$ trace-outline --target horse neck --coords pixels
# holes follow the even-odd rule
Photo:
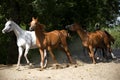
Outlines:
[[[81,28],[77,30],[77,32],[83,42],[87,37],[87,32],[85,31]]]
[[[15,34],[17,37],[17,39],[20,35],[24,34],[24,30],[19,27],[15,22],[14,25],[15,25],[13,30]]]
[[[36,38],[39,40],[40,44],[42,44],[44,39],[45,39],[45,35],[43,30],[42,30],[40,26],[42,25],[38,24],[35,29]]]

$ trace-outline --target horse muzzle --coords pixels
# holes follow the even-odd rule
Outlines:
[[[31,31],[35,30],[33,28],[29,27],[29,30]]]
[[[5,34],[6,32],[6,30],[2,30],[2,33]]]
[[[71,26],[72,25],[68,25],[64,27],[67,29],[71,27]]]
[[[2,32],[3,34],[7,33],[11,31],[11,29],[3,29]]]

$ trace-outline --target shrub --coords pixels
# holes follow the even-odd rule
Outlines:
[[[120,48],[120,26],[117,26],[113,28],[103,28],[103,30],[105,30],[111,34],[113,36],[115,40],[115,43],[111,46],[114,48]]]

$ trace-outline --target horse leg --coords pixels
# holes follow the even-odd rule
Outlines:
[[[26,46],[26,47],[25,51],[24,56],[26,60],[27,64],[31,65],[29,59],[28,61],[27,55],[29,50],[29,46]]]
[[[54,62],[57,63],[57,61],[54,55],[50,46],[49,45],[48,50]]]
[[[21,57],[23,53],[23,48],[22,47],[18,47],[19,54],[18,57],[17,65],[17,69],[19,69]]]
[[[97,54],[98,56],[97,52],[97,48],[94,48],[94,54]]]
[[[41,69],[39,70],[43,70],[44,66],[43,67],[44,61],[44,53],[42,49],[39,49],[39,50],[41,57],[41,64],[40,62]]]
[[[64,46],[64,50],[67,56],[70,63],[73,63],[73,61],[70,53],[67,46]]]
[[[107,58],[107,54],[105,52],[106,49],[102,48],[102,54],[104,58]]]
[[[45,60],[44,69],[47,65],[47,53],[45,48],[44,51],[44,58]]]
[[[107,48],[113,59],[117,58],[116,57],[112,52],[112,50],[110,46],[111,45],[107,45]]]
[[[89,54],[91,58],[93,63],[96,64],[96,62],[94,56],[94,51],[92,47],[89,47]]]
[[[61,37],[61,43],[63,46],[65,52],[67,56],[70,63],[73,63],[73,61],[70,53],[67,45],[66,38],[67,37]],[[62,46],[61,45],[61,47],[62,47]]]
[[[97,50],[99,49],[95,48],[94,49],[94,54],[96,59],[97,59],[98,61],[99,57]]]

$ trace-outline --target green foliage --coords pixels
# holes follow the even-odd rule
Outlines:
[[[102,28],[107,31],[114,37],[115,41],[115,43],[111,46],[114,48],[120,48],[120,26],[117,26],[113,28]]]
[[[74,22],[79,22],[83,25],[89,26],[91,27],[92,25],[93,27],[96,22],[101,22],[99,23],[105,24],[106,19],[107,20],[110,20],[114,18],[114,16],[115,18],[117,13],[118,15],[118,0],[111,0],[113,1],[107,0],[95,0],[91,1],[87,0],[49,0],[51,1],[47,0],[34,0],[32,4],[34,8],[37,12],[39,16],[38,17],[40,18],[40,22],[44,23],[48,26],[54,28],[52,29],[56,29],[56,25],[58,30],[59,26],[64,26],[62,27],[63,29],[66,24],[70,24]]]
[[[21,22],[20,27],[25,30],[26,30],[27,26],[26,24],[22,23]]]
[[[102,25],[105,24],[106,20],[111,20],[115,18],[118,13],[118,0],[1,0],[0,3],[0,50],[0,63],[6,63],[8,59],[8,54],[14,53],[14,54],[18,53],[18,50],[14,51],[15,49],[14,45],[16,45],[15,43],[16,39],[14,35],[10,33],[11,34],[2,34],[1,31],[4,27],[5,21],[6,23],[5,18],[11,18],[24,29],[27,29],[28,31],[29,25],[28,25],[30,22],[32,17],[38,17],[40,22],[46,25],[46,30],[49,31],[57,29],[64,29],[66,25],[71,24],[75,22],[80,22],[82,25],[87,26],[88,30],[93,30],[94,26],[95,23],[98,22],[102,24]],[[113,30],[113,36],[115,36],[116,42],[114,45],[116,46],[114,47],[119,47],[119,38],[118,34],[120,33],[115,33]],[[10,50],[12,51],[9,51]],[[13,51],[15,52],[12,52]]]

